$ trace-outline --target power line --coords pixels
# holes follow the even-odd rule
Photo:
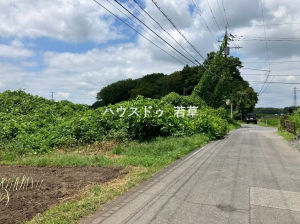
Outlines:
[[[294,83],[280,82],[267,82],[265,83],[276,84],[286,84],[291,85],[300,84],[300,83]],[[246,82],[259,83],[264,83],[264,81],[256,81],[250,80],[252,81],[248,81]]]
[[[231,34],[231,36],[239,38],[252,39],[267,39],[264,37],[259,37],[249,36],[235,35]],[[286,39],[290,40],[288,39],[293,40],[299,40],[300,38],[298,37],[279,37],[269,38],[270,37],[266,38],[269,40],[273,39],[278,40],[282,40],[280,39],[284,40]]]
[[[160,36],[155,32],[148,26],[138,18],[125,7],[119,2],[116,0],[115,0],[119,5],[133,16],[138,20],[145,26],[149,29],[157,36],[167,44],[180,54],[191,62],[195,65],[196,65],[195,63],[188,58],[183,54],[176,49],[166,41]],[[95,0],[94,0],[95,2],[97,1]]]
[[[247,68],[242,67],[242,68],[239,69],[253,70],[261,71],[265,71],[269,72],[269,70],[263,70],[259,69]]]
[[[166,38],[170,41],[170,39],[154,24],[145,16],[131,3],[127,0],[126,0],[132,7],[136,9],[139,14],[146,20],[154,27]],[[167,33],[170,35],[168,36],[171,36],[168,32],[163,29],[161,25],[157,22],[142,8],[139,3],[138,3],[134,0],[136,4],[138,4],[139,7],[153,20]],[[188,52],[179,44],[182,48],[187,53],[193,58],[193,56]],[[173,37],[172,38],[175,40]]]
[[[195,7],[197,12],[206,26],[211,35],[212,39],[217,42],[218,45],[218,39],[216,38],[215,37],[210,29],[207,24],[203,16],[202,16],[200,8],[197,2],[193,0],[191,0],[192,3]]]
[[[276,24],[250,24],[250,26],[273,26],[284,25],[300,25],[300,23],[278,23]],[[249,27],[249,26],[239,25],[235,26],[231,26],[232,28],[237,27]]]
[[[250,37],[246,36],[232,35],[231,33],[231,37],[232,37],[234,41],[277,41],[294,42],[292,41],[297,42],[299,42],[300,40],[300,38],[273,38],[257,37]]]
[[[228,22],[228,18],[227,17],[225,8],[224,1],[222,0],[222,3],[223,7],[226,20],[228,28],[230,27]]]
[[[128,26],[140,35],[150,42],[161,50],[163,51],[170,56],[176,60],[184,65],[186,64],[184,63],[167,52],[157,45],[142,34],[131,26],[124,21],[116,15],[110,11],[101,4],[95,0],[94,0],[95,2],[106,10],[117,18],[122,22]],[[195,64],[195,63],[191,61],[191,62]],[[190,61],[189,58],[188,60]]]
[[[259,39],[234,39],[232,40],[236,42],[240,41],[238,42],[249,41],[263,41],[272,42],[270,41],[277,42],[299,42],[300,40],[300,39],[265,39],[267,40]]]
[[[267,58],[268,62],[270,61],[269,58],[268,44],[267,40],[266,29],[264,25],[264,31],[266,42],[265,41],[267,53]],[[263,24],[265,24],[264,15],[263,4],[262,0],[260,0],[261,4],[261,8],[262,14]],[[268,64],[269,66],[269,72],[265,81],[265,82],[262,87],[259,93],[259,95],[262,91],[265,85],[266,81],[267,81],[270,74],[270,64]]]
[[[222,35],[222,32],[219,26],[219,24],[218,24],[213,12],[208,0],[206,0],[211,12],[215,22],[217,25],[217,26],[219,29]]]
[[[256,76],[260,76],[265,75],[267,74],[240,74],[242,75],[249,76],[251,75]],[[300,75],[275,75],[278,76],[286,77],[293,76],[300,76]]]
[[[179,45],[187,54],[194,59],[195,59],[181,44],[177,41],[176,40],[174,37],[161,26],[160,23],[159,23],[144,9],[142,7],[136,0],[133,1],[150,17],[160,28],[164,31]],[[147,19],[147,21],[148,21],[154,26],[155,26],[151,21]],[[161,33],[167,38],[168,37],[164,35],[162,31]],[[145,16],[144,18],[146,18]]]
[[[153,0],[152,1],[159,10],[169,21],[173,26],[181,35],[189,44],[198,54],[199,56],[203,58],[204,61],[205,59],[197,50],[187,39],[183,34],[176,26],[172,21],[166,14],[158,5],[157,2],[156,2]]]
[[[219,0],[217,0],[218,5],[219,9],[220,12],[224,23],[225,28],[226,27],[226,23],[220,6]]]
[[[135,24],[138,26],[147,33],[153,38],[161,44],[163,45],[163,43],[149,32],[141,26],[134,21],[133,19],[128,16],[114,5],[109,1],[111,0],[107,0],[110,4],[125,16],[129,19]]]
[[[245,61],[241,63],[271,63],[269,64],[276,63],[276,64],[279,63],[299,63],[300,61],[285,61],[271,62],[251,62]]]
[[[262,95],[266,90],[269,86],[271,82],[272,82],[276,75],[274,75],[271,80],[270,83],[269,81],[266,87],[261,94]],[[268,75],[268,77],[270,73],[269,71]]]

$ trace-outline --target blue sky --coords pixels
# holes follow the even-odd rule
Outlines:
[[[50,99],[53,91],[55,100],[67,99],[73,102],[91,104],[96,101],[96,93],[105,86],[119,80],[130,78],[139,78],[147,74],[161,72],[168,74],[182,69],[184,65],[169,56],[133,31],[94,2],[83,0],[72,1],[64,0],[41,1],[25,0],[0,1],[0,18],[2,22],[0,26],[0,92],[7,90],[26,89],[27,92]],[[283,37],[300,38],[300,16],[297,10],[300,6],[300,1],[282,0],[273,1],[263,0],[264,19],[266,24],[285,24],[283,25],[269,25],[265,27],[256,25],[262,24],[262,12],[259,0],[250,1],[242,0],[223,0],[227,19],[230,26],[228,33],[236,35],[262,37],[276,38]],[[220,38],[225,31],[225,14],[221,0],[203,1],[196,0],[200,10],[202,17],[199,16],[198,11],[190,1],[180,0],[161,0],[158,4],[203,56],[212,51],[218,49],[218,43],[213,38]],[[264,62],[268,61],[265,41],[242,41],[231,43],[231,46],[240,45],[242,49],[231,49],[231,55],[240,57],[246,68],[269,69],[268,64],[246,62]],[[292,89],[295,85],[278,85],[270,84],[263,94],[259,98],[258,106],[265,107],[283,107],[292,105]],[[270,62],[300,61],[300,42],[282,42],[268,42],[268,53]],[[199,61],[203,61],[199,56],[179,34],[157,9],[151,0],[139,1],[145,10],[157,20],[162,27],[166,30],[192,55]],[[299,69],[299,63],[272,63],[270,77],[274,82],[300,82]],[[172,50],[164,43],[143,30],[126,17],[134,18],[113,1],[111,1],[122,13],[115,8],[106,0],[97,0],[152,41],[177,58],[184,61],[182,57]],[[150,18],[143,14],[136,3],[132,0],[120,2],[160,35],[174,46],[179,49],[178,45],[162,35],[163,31],[149,22]],[[244,79],[248,80],[265,81],[267,72],[241,69]],[[257,93],[263,88],[261,83],[250,83]],[[207,29],[206,23],[212,33]]]

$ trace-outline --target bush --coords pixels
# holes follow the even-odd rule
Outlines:
[[[22,154],[30,152],[33,153],[43,153],[51,152],[55,147],[66,146],[74,146],[79,144],[90,143],[110,139],[114,139],[120,141],[125,141],[134,140],[143,141],[160,136],[189,136],[198,133],[205,133],[214,139],[221,138],[226,134],[229,121],[225,109],[212,109],[205,106],[202,100],[193,96],[182,97],[177,94],[172,93],[160,100],[147,99],[139,95],[135,100],[126,101],[105,107],[101,107],[95,110],[90,110],[87,105],[76,104],[66,101],[56,102],[28,94],[20,90],[15,92],[7,91],[0,94],[0,149],[7,150],[12,150]],[[175,105],[185,107],[185,116],[177,118]],[[197,116],[187,109],[188,106],[198,106]],[[193,116],[187,116],[188,111]],[[131,115],[134,111],[138,114]],[[159,116],[162,111],[162,116]]]

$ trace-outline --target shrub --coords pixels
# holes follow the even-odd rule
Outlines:
[[[15,92],[7,91],[0,94],[0,149],[12,150],[21,154],[28,153],[44,153],[51,152],[55,147],[66,146],[74,146],[79,144],[90,143],[110,139],[114,139],[120,141],[125,141],[134,140],[143,141],[160,136],[189,136],[198,133],[206,133],[214,139],[223,137],[226,133],[229,120],[224,109],[212,109],[205,106],[202,100],[193,96],[182,97],[175,93],[172,93],[160,100],[154,99],[149,99],[139,96],[135,99],[130,101],[126,101],[93,110],[89,109],[87,105],[76,104],[66,101],[56,102],[28,94],[20,90]],[[187,116],[188,110],[187,106],[196,106],[200,108],[197,111],[197,116]],[[181,106],[185,107],[185,116],[177,118],[175,106]],[[138,115],[132,114],[135,111]],[[163,112],[162,116],[158,115]],[[120,115],[124,112],[123,116]]]

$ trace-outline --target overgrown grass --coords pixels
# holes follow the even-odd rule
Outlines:
[[[280,119],[268,119],[266,121],[260,122],[259,120],[258,124],[261,126],[270,127],[278,127],[279,125]]]
[[[101,152],[97,155],[87,155],[76,152],[71,153],[71,152],[61,154],[51,153],[40,155],[34,155],[23,157],[17,157],[14,155],[9,156],[4,160],[0,162],[1,165],[17,165],[40,166],[50,166],[65,167],[76,166],[80,167],[87,166],[142,166],[146,167],[157,166],[162,167],[179,158],[198,147],[203,145],[210,141],[210,138],[206,135],[202,134],[198,134],[190,137],[177,137],[158,138],[153,141],[139,144],[134,142],[130,143],[117,145],[113,151],[109,152]],[[113,155],[123,155],[114,159]]]
[[[62,154],[55,154],[55,153],[38,156],[33,156],[22,158],[16,161],[2,161],[1,164],[8,164],[6,165],[16,164],[38,166],[107,166],[123,166],[131,172],[123,178],[115,180],[111,183],[108,183],[101,186],[95,186],[87,190],[81,201],[68,201],[50,209],[41,215],[36,216],[34,219],[27,223],[33,224],[42,223],[56,224],[71,223],[76,223],[79,219],[92,213],[105,203],[122,194],[132,187],[135,186],[144,180],[150,177],[158,171],[173,162],[195,149],[208,143],[210,139],[206,134],[198,134],[190,137],[182,137],[178,138],[174,137],[163,138],[159,138],[154,141],[140,144],[134,143],[130,143],[126,145],[118,145],[113,151],[104,153],[100,155],[91,156]]]
[[[292,141],[295,140],[296,135],[293,134],[289,132],[285,131],[279,131],[281,130],[277,131],[278,134],[284,138],[284,140],[288,141]]]

